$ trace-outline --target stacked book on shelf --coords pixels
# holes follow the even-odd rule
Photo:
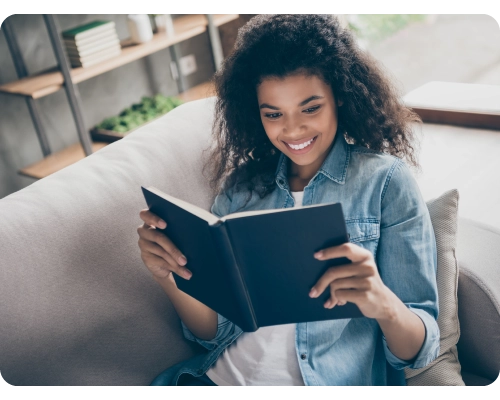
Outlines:
[[[62,36],[70,62],[72,67],[88,67],[114,57],[118,56],[121,52],[120,42],[117,34],[114,21],[94,21],[87,24],[70,29],[62,32]]]

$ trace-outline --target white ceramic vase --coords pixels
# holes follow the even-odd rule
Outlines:
[[[164,32],[170,37],[174,35],[174,27],[172,18],[170,14],[161,14],[163,15],[158,15],[154,17],[156,26],[158,32]]]
[[[127,22],[128,28],[132,42],[137,44],[144,43],[149,41],[153,38],[153,34],[150,20],[148,14],[131,14],[127,16]]]

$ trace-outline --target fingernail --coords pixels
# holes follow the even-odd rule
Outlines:
[[[183,272],[183,276],[187,279],[189,280],[192,276],[192,272],[188,270],[186,270]]]
[[[322,257],[323,256],[323,252],[321,251],[314,253],[314,257],[318,259]]]
[[[161,219],[158,223],[158,227],[162,229],[166,228],[166,222],[162,220]]]
[[[330,307],[332,302],[330,301],[332,300],[328,300],[324,303],[324,307],[327,308],[329,308]]]
[[[185,256],[180,256],[178,259],[180,265],[185,265],[187,262],[187,260]]]
[[[317,297],[317,291],[315,289],[311,289],[310,294],[309,292],[309,296],[313,298]]]

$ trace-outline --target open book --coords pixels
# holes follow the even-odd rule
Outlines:
[[[164,193],[153,187],[141,187],[149,210],[167,222],[167,227],[162,230],[188,259],[186,266],[193,274],[189,281],[173,273],[178,288],[198,300],[236,324],[245,332],[255,331],[260,327],[283,324],[359,317],[364,316],[354,303],[327,309],[322,306],[330,296],[329,288],[317,298],[310,298],[308,294],[312,287],[329,267],[351,263],[348,258],[317,261],[313,256],[315,252],[330,246],[336,246],[349,241],[341,204],[337,203],[321,204],[292,208],[238,212],[220,218],[199,207]]]

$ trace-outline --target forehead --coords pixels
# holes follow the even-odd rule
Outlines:
[[[259,101],[272,101],[273,98],[275,101],[302,100],[312,95],[322,95],[328,98],[333,97],[332,94],[331,87],[328,85],[321,79],[315,75],[301,75],[293,75],[282,78],[265,78],[257,87],[257,93]]]

